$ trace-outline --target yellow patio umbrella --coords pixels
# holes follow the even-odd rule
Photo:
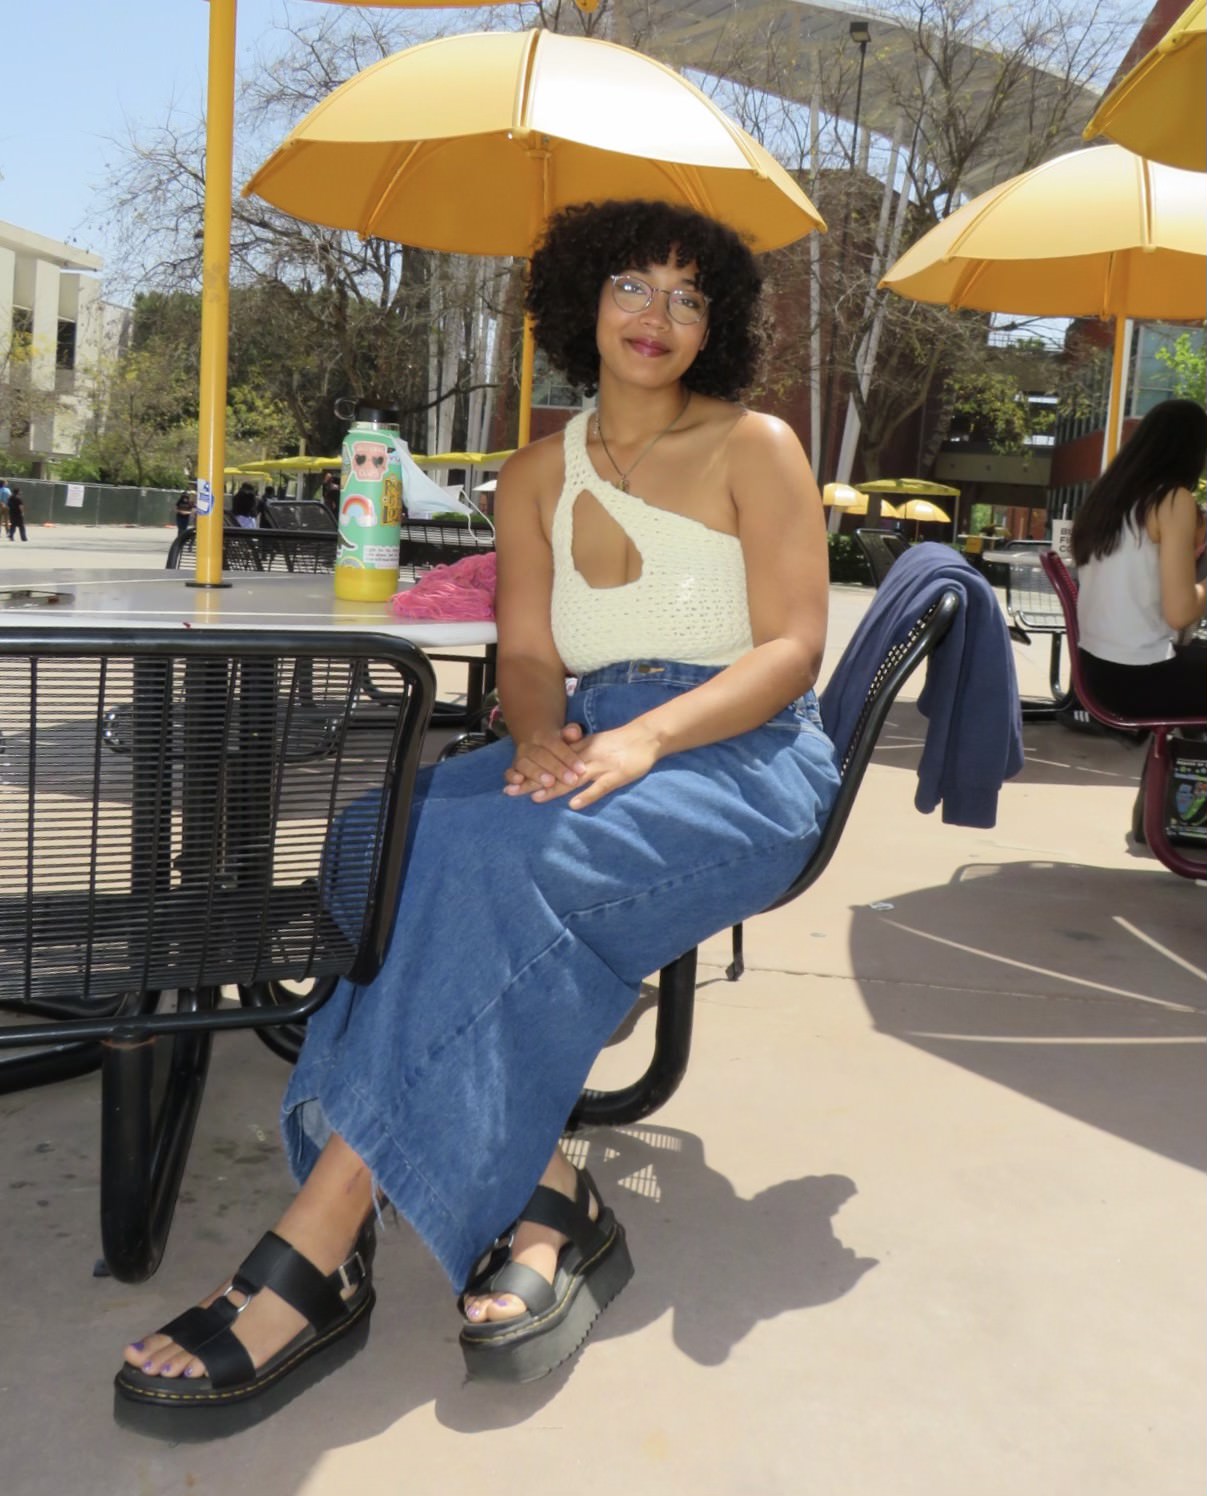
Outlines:
[[[831,482],[824,486],[822,496],[824,505],[828,507],[833,506],[845,513],[857,516],[866,516],[870,507],[867,493],[844,483]],[[880,516],[894,519],[900,517],[897,509],[890,502],[882,501],[880,505]]]
[[[313,108],[243,188],[295,217],[438,251],[528,257],[551,214],[563,206],[592,200],[656,198],[689,206],[739,229],[757,251],[779,247],[825,225],[807,197],[773,157],[685,78],[653,59],[610,42],[534,30],[454,36],[408,48],[361,71]],[[526,323],[521,382],[520,445],[529,439],[532,371],[532,332]]]
[[[961,492],[957,488],[934,481],[910,477],[906,478],[878,479],[865,481],[860,485],[867,493],[895,494],[908,500],[917,499],[951,498],[958,501]],[[908,513],[909,502],[898,507],[897,518],[917,518]],[[921,519],[929,518],[922,514]],[[956,524],[953,520],[953,533]]]
[[[1201,175],[1146,160],[1114,144],[1061,155],[980,195],[931,229],[893,265],[879,284],[911,299],[961,308],[1042,316],[1093,316],[1115,320],[1116,332],[1105,453],[1108,462],[1118,446],[1126,318],[1201,321],[1207,313],[1207,224]]]
[[[915,478],[869,479],[862,481],[860,487],[866,492],[892,493],[914,498],[932,498],[936,497],[959,498],[960,489],[934,481]]]
[[[1140,155],[1168,165],[1201,172],[1207,169],[1207,0],[1193,0],[1159,43],[1104,97],[1083,133],[1087,140],[1102,134]]]

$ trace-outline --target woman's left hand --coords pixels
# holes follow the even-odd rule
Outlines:
[[[575,786],[557,784],[550,788],[538,787],[531,793],[532,800],[544,802],[570,795],[569,809],[584,809],[619,787],[643,777],[654,765],[660,756],[658,741],[653,733],[637,719],[618,728],[586,736],[577,745],[579,758],[584,767]]]

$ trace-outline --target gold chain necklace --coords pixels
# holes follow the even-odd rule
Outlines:
[[[616,485],[625,494],[630,493],[629,476],[640,462],[644,459],[658,442],[676,426],[686,413],[690,404],[692,392],[688,389],[683,405],[669,424],[657,433],[625,471],[621,469],[609,449],[602,428],[599,410],[595,412],[596,432],[604,452],[619,477],[619,481]]]

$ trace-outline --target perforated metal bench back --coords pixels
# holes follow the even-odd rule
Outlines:
[[[397,851],[431,695],[431,672],[417,650],[388,640],[257,642],[146,631],[105,648],[44,630],[40,643],[25,631],[6,631],[0,648],[0,1001],[89,1016],[117,994],[353,972],[383,940],[375,897],[384,860]],[[357,817],[364,847],[339,865],[338,921],[323,884],[331,867],[332,827],[358,802],[374,809]],[[367,703],[361,689],[369,668],[384,693]]]

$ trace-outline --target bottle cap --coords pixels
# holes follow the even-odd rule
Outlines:
[[[397,424],[399,414],[398,409],[372,403],[357,401],[355,421],[392,425]]]

